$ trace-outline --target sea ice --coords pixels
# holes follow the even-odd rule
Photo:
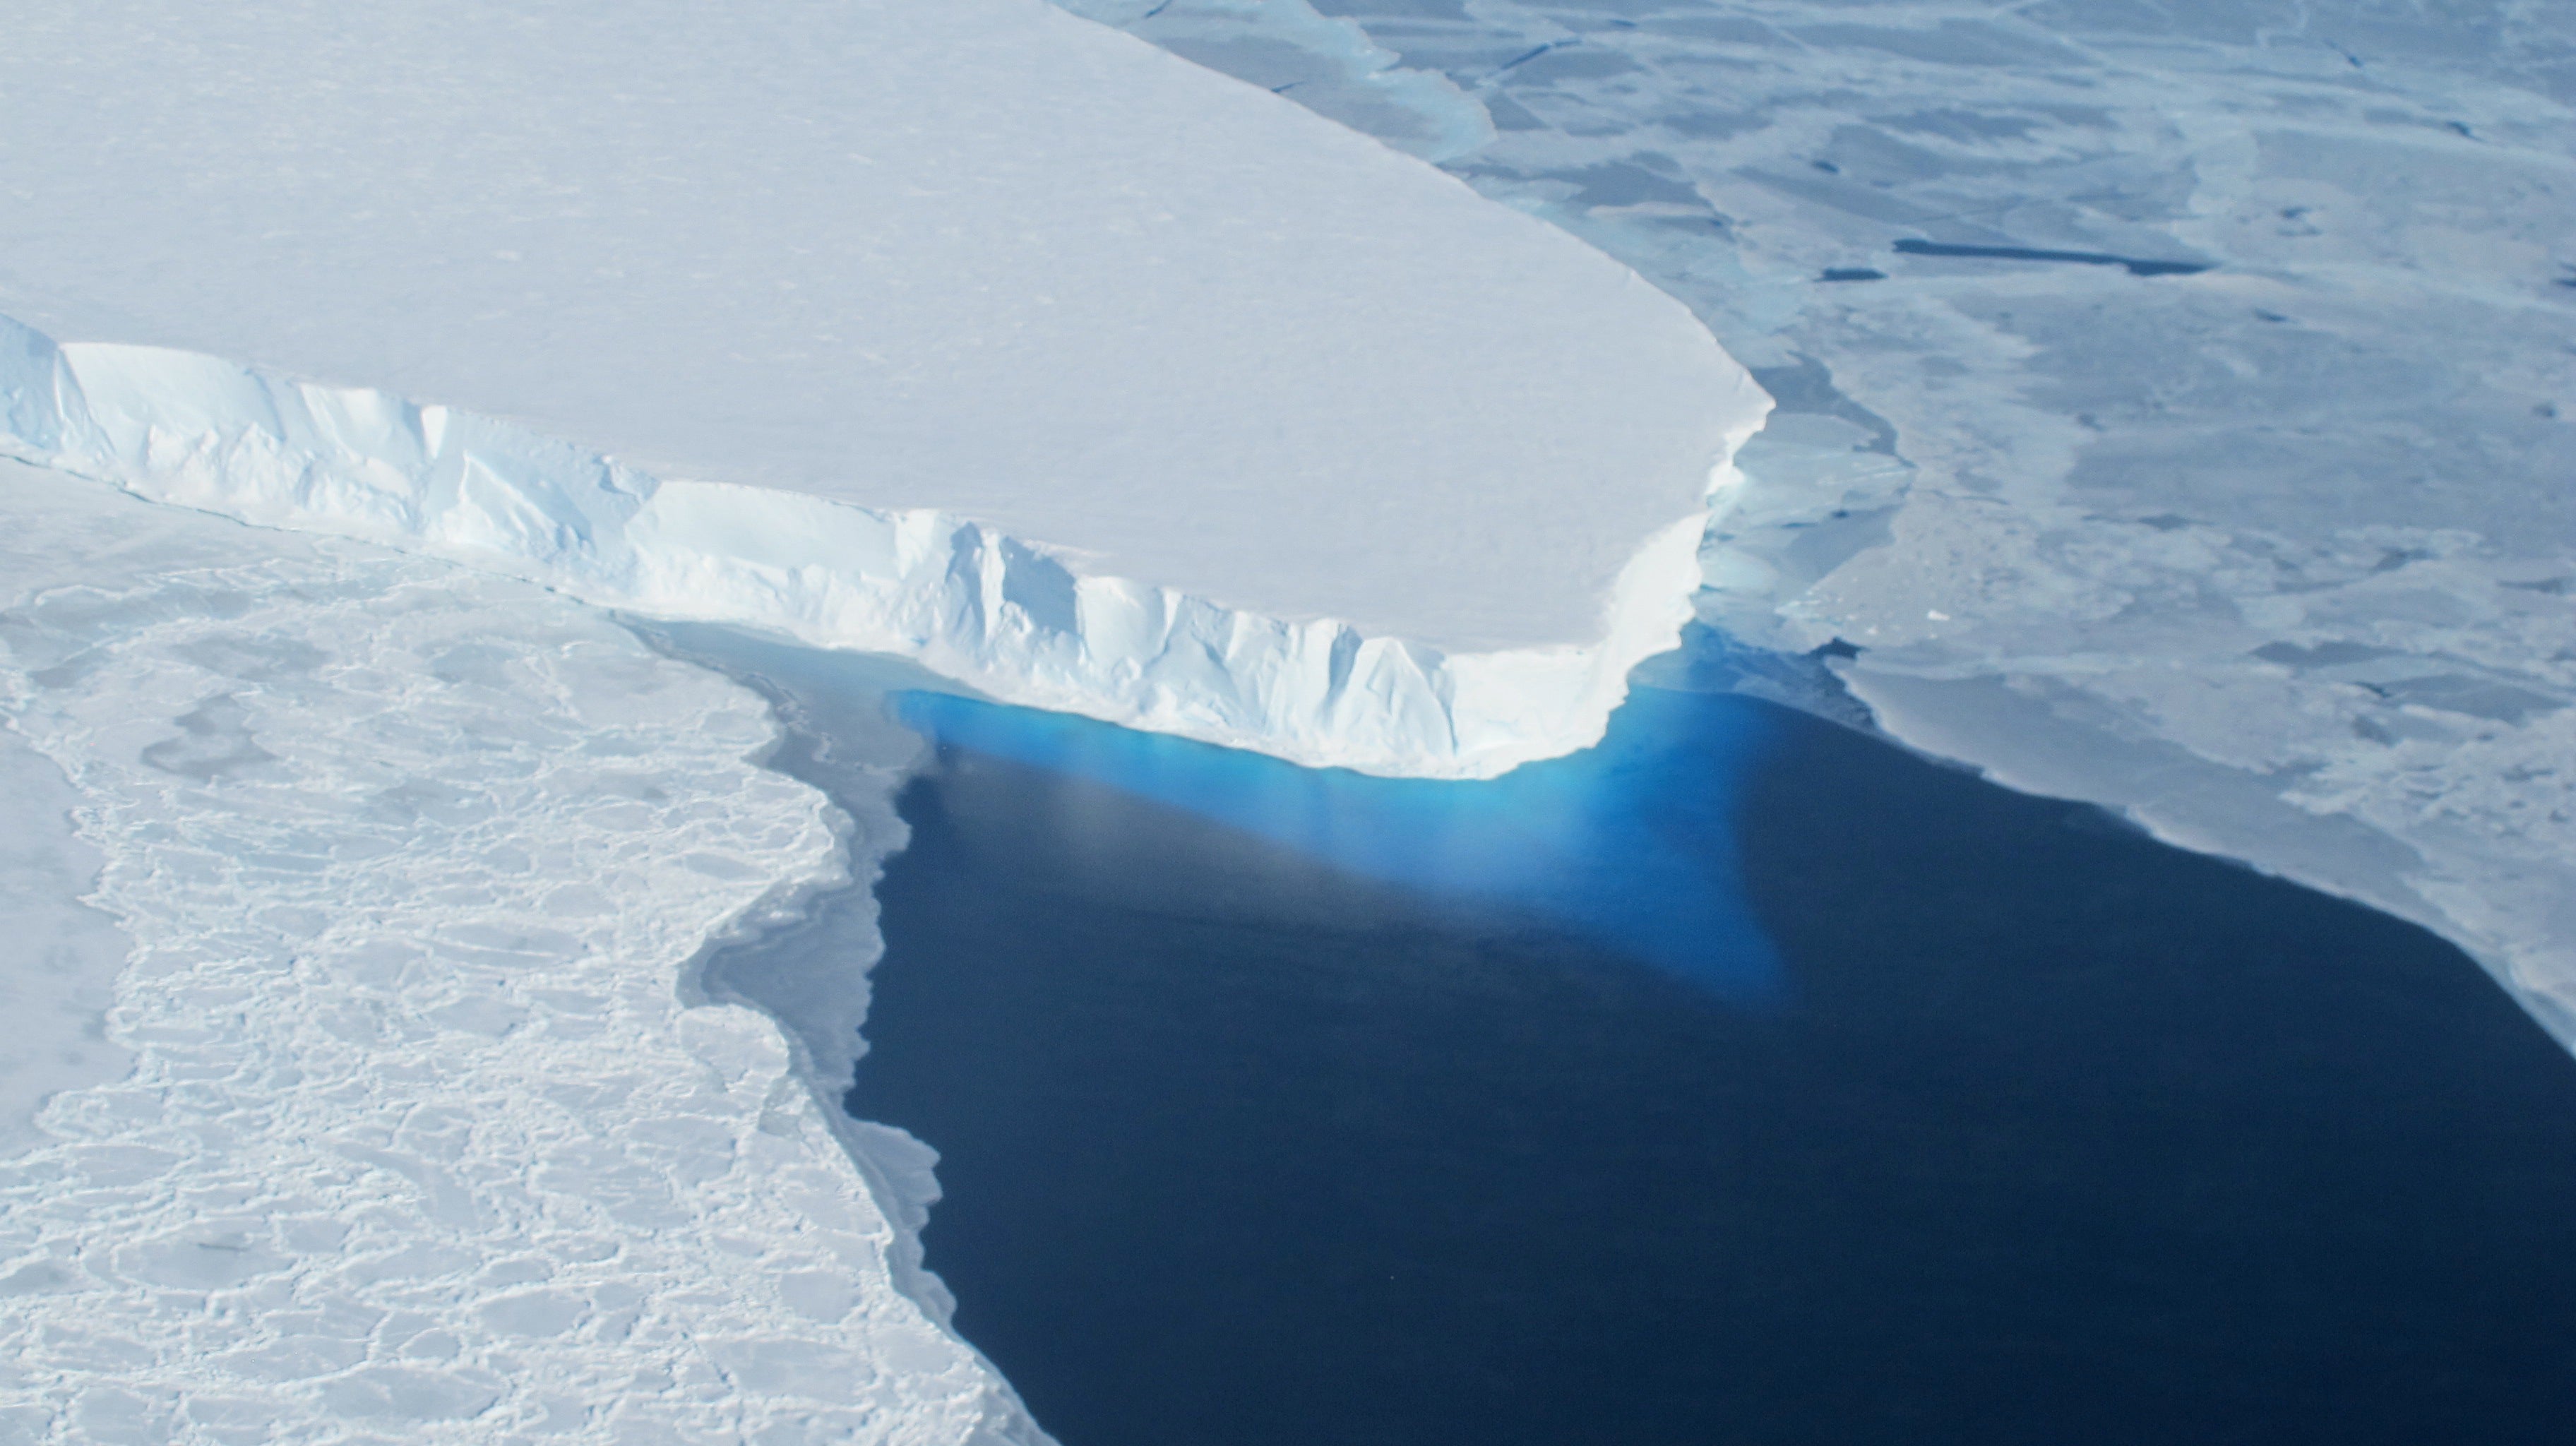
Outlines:
[[[78,832],[99,873],[81,886],[133,941],[105,1023],[135,1069],[52,1097],[39,1146],[0,1158],[0,1439],[39,1441],[866,1441],[992,1445],[1046,1440],[991,1368],[947,1329],[945,1292],[917,1267],[925,1150],[895,1132],[851,1124],[797,1077],[797,1050],[769,1018],[733,1003],[694,1002],[693,965],[720,932],[826,885],[894,840],[839,816],[819,793],[751,762],[775,737],[762,702],[714,674],[659,656],[600,614],[522,583],[337,539],[300,539],[126,498],[100,485],[0,462],[0,721],[79,795]],[[60,813],[58,798],[10,787],[0,822],[17,839]]]
[[[1255,26],[1228,0],[1180,0],[1123,18],[1112,0],[1068,0],[1214,65],[1339,24],[1316,58],[1369,51],[1382,90],[1411,70],[1486,108],[1494,140],[1440,161],[1472,184],[1582,235],[1688,303],[1779,402],[1705,551],[1704,615],[1747,643],[1796,654],[1835,645],[1833,666],[1889,733],[2018,785],[2116,806],[2172,841],[2233,856],[2429,925],[2472,951],[2568,1043],[2576,1036],[2576,386],[2576,96],[2568,5],[2072,1],[1996,8],[1913,0],[1859,7],[1806,0],[1321,0],[1278,0]]]
[[[102,1026],[114,980],[130,944],[111,917],[81,902],[100,866],[100,857],[74,835],[70,813],[79,800],[56,767],[14,733],[0,732],[0,937],[10,941],[0,975],[0,1016],[10,1023],[0,1042],[0,1159],[36,1143],[35,1112],[45,1099],[66,1089],[114,1080],[131,1069],[131,1054],[106,1037]]]
[[[1484,774],[1594,739],[1632,664],[1674,643],[1695,578],[1688,553],[1731,452],[1768,403],[1683,307],[1594,250],[1362,135],[1033,0],[788,0],[749,14],[699,7],[393,0],[212,8],[166,0],[97,0],[14,17],[0,75],[11,101],[0,179],[12,213],[0,308],[35,331],[0,390],[17,454],[200,507],[430,548],[651,610],[799,628],[817,641],[903,650],[998,695],[1323,761],[1389,770]],[[1473,109],[1419,78],[1389,93],[1405,115]],[[1365,46],[1334,63],[1366,90]]]

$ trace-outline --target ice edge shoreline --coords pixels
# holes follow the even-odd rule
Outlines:
[[[109,482],[138,496],[278,528],[347,536],[534,581],[584,602],[667,618],[745,624],[785,632],[812,646],[896,654],[1001,700],[1280,756],[1296,763],[1406,776],[1478,779],[1597,743],[1636,663],[1677,646],[1701,578],[1696,554],[1709,511],[1679,517],[1646,540],[1615,581],[1599,642],[1456,655],[1327,619],[1299,622],[1262,617],[1138,580],[1080,575],[1035,544],[934,509],[876,510],[778,489],[649,477],[597,452],[495,420],[370,389],[297,382],[203,354],[124,344],[62,343],[0,315],[0,455]],[[1711,461],[1710,500],[1738,483],[1732,456],[1768,414],[1767,398]]]
[[[923,1268],[919,1235],[930,1194],[925,1147],[898,1131],[851,1119],[833,1097],[812,1088],[813,1074],[798,1033],[753,1001],[712,995],[702,987],[705,962],[740,939],[799,915],[823,895],[848,886],[871,887],[886,850],[861,847],[839,798],[789,775],[796,791],[818,795],[832,839],[827,852],[770,877],[764,892],[721,914],[701,915],[702,925],[684,951],[660,955],[678,1012],[670,1042],[717,1076],[742,1061],[706,1053],[707,1046],[751,1041],[776,1048],[784,1068],[769,1094],[758,1132],[797,1140],[810,1118],[883,1219],[887,1289],[916,1309],[930,1330],[980,1370],[981,1383],[967,1406],[976,1415],[959,1439],[969,1446],[1052,1446],[1052,1441],[997,1367],[957,1333],[953,1321],[954,1301],[940,1282]],[[765,723],[757,746],[730,754],[748,767],[770,774],[775,756],[790,736],[786,719],[772,702],[723,674],[669,654],[636,637],[645,652],[748,695]],[[123,926],[127,947],[119,985],[131,985],[136,964],[150,949],[142,923],[173,924],[172,914],[103,902],[94,905]],[[114,797],[74,774],[61,753],[44,748],[39,753],[81,793],[86,809],[105,809]],[[755,1098],[763,1083],[759,1057],[716,1083],[719,1093]],[[66,1148],[100,1143],[94,1117],[37,1148]],[[119,867],[119,837],[97,835],[90,820],[81,823],[81,836],[109,856],[99,876]],[[811,1116],[785,1102],[778,1089],[791,1086],[814,1106]],[[146,860],[130,872],[143,879],[167,875]],[[613,633],[632,635],[633,630],[612,617],[598,619]],[[720,1345],[743,1338],[738,1332],[709,1336]],[[134,1004],[120,987],[117,1008]],[[345,1384],[349,1371],[324,1372]],[[369,1356],[356,1369],[385,1363]],[[706,750],[720,756],[728,752],[719,743]],[[134,1082],[137,1068],[118,1076]],[[96,1085],[66,1093],[88,1094]]]

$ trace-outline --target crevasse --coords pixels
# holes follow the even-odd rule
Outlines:
[[[1338,620],[1264,617],[1140,580],[1082,574],[1044,548],[966,518],[928,509],[880,510],[767,488],[650,477],[597,452],[501,421],[371,390],[294,381],[203,354],[131,345],[64,343],[0,316],[0,453],[113,483],[139,496],[267,526],[350,536],[530,579],[587,602],[662,616],[764,627],[822,646],[893,653],[995,698],[1277,755],[1302,764],[1415,776],[1479,778],[1597,742],[1636,662],[1676,646],[1699,576],[1695,553],[1708,517],[1705,507],[1656,532],[1617,577],[1597,643],[1451,654],[1400,638],[1367,635]],[[1709,477],[1712,499],[1737,482],[1731,456],[1761,423],[1758,412],[1729,435]]]

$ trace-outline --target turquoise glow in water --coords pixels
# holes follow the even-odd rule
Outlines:
[[[1602,745],[1573,756],[1528,765],[1494,781],[1462,782],[1380,778],[1342,770],[1306,769],[1266,757],[1075,718],[924,692],[903,693],[896,702],[901,720],[941,742],[1096,783],[1242,831],[1365,878],[1481,906],[1507,905],[1749,1006],[1779,1003],[1785,980],[1776,952],[1746,902],[1731,844],[1741,782],[1764,748],[1767,723],[1748,709],[1711,709],[1696,695],[1639,687],[1616,713]]]

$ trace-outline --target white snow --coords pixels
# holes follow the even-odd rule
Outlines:
[[[601,615],[522,583],[339,540],[283,537],[0,462],[0,718],[79,794],[79,836],[100,866],[93,899],[134,941],[105,1022],[135,1070],[56,1095],[43,1110],[44,1143],[0,1162],[0,1439],[69,1442],[865,1441],[991,1445],[1045,1440],[992,1369],[946,1328],[946,1294],[917,1268],[927,1150],[820,1104],[795,1072],[796,1050],[767,1017],[731,1004],[691,1004],[693,963],[719,932],[892,846],[882,822],[842,820],[819,793],[749,762],[775,735],[760,700],[713,674],[658,656]]]
[[[13,17],[0,82],[10,101],[0,183],[11,210],[0,310],[65,345],[96,438],[50,419],[44,366],[9,377],[20,455],[263,520],[474,554],[610,601],[803,629],[817,640],[908,650],[998,695],[1332,763],[1475,775],[1591,741],[1635,660],[1672,644],[1691,584],[1688,537],[1767,402],[1684,308],[1590,248],[1366,137],[1034,0],[793,0],[741,10],[478,0],[205,7],[171,0],[83,0]],[[285,379],[334,385],[326,446],[312,446]],[[446,486],[423,508],[383,494]]]
[[[11,732],[0,731],[0,941],[0,1017],[9,1023],[0,1037],[0,1159],[36,1143],[35,1113],[44,1100],[62,1091],[122,1077],[132,1066],[131,1055],[106,1037],[102,1025],[116,974],[124,963],[129,943],[110,917],[80,902],[99,870],[100,856],[75,836],[70,815],[78,800],[58,769]]]
[[[1579,233],[1687,302],[1780,402],[1706,551],[1705,615],[1748,643],[1800,653],[1839,638],[1862,651],[1835,666],[1889,732],[2020,786],[2105,802],[2163,835],[2390,909],[2459,941],[2569,1044],[2576,1044],[2576,396],[2576,17],[2565,4],[2055,0],[2040,3],[1558,0],[1333,0],[1324,7],[1364,37],[1315,42],[1316,60],[1373,49],[1381,90],[1441,79],[1488,110],[1495,139],[1442,161],[1478,187]],[[1323,26],[1302,0],[1274,0],[1254,24],[1232,0],[1171,0],[1136,31],[1217,66]],[[2206,264],[2201,275],[2136,276],[2120,265],[1940,257],[1895,248],[1924,240]],[[1068,1],[1113,16],[1118,0]]]

